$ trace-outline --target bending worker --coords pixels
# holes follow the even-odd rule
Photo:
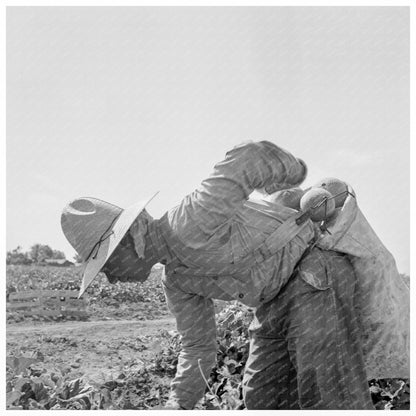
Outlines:
[[[269,202],[248,200],[254,189],[264,188],[268,192],[297,187],[304,181],[307,171],[305,163],[287,151],[268,141],[247,143],[233,148],[199,187],[159,219],[155,219],[145,210],[148,200],[123,209],[95,198],[78,198],[64,207],[61,224],[64,234],[85,262],[81,295],[100,271],[105,273],[110,282],[123,281],[146,281],[153,265],[159,262],[165,265],[163,284],[168,306],[175,317],[178,331],[182,338],[182,349],[179,355],[176,375],[171,384],[171,393],[166,409],[192,409],[204,393],[206,387],[200,371],[207,377],[215,364],[217,344],[213,299],[236,300],[258,310],[253,327],[253,339],[244,382],[246,408],[315,408],[362,409],[373,408],[366,384],[367,380],[358,322],[351,299],[356,277],[347,257],[334,251],[311,248],[316,241],[316,228],[310,219],[293,209]],[[270,378],[270,369],[283,375],[282,379]],[[317,335],[307,329],[314,319]],[[292,364],[281,372],[282,360]],[[319,354],[310,353],[312,343]],[[359,387],[350,393],[351,383]],[[276,388],[282,392],[275,401]],[[278,346],[275,338],[284,339]],[[338,277],[343,282],[333,283]]]

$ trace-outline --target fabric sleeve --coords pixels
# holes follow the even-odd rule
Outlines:
[[[212,173],[207,179],[203,180],[199,188],[184,198],[180,205],[169,212],[169,219],[172,229],[180,239],[188,245],[196,248],[201,247],[216,234],[218,238],[218,232],[245,202],[254,189],[264,188],[268,193],[297,186],[305,179],[307,171],[306,164],[282,148],[268,141],[251,142],[240,145],[227,152],[225,159],[215,165]]]

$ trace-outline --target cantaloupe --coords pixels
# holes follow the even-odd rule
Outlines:
[[[334,198],[336,208],[343,206],[345,200],[348,195],[347,190],[348,192],[348,187],[346,183],[336,178],[330,177],[321,180],[314,185],[313,184],[313,188],[321,188],[327,190]]]
[[[300,207],[302,211],[309,211],[311,220],[317,222],[322,221],[331,217],[335,211],[335,202],[330,192],[322,188],[312,188],[304,194],[300,201]]]

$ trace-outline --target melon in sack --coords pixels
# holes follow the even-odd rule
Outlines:
[[[363,340],[363,350],[368,378],[409,378],[410,298],[410,291],[404,280],[398,271],[394,258],[380,240],[358,207],[353,189],[348,185],[349,194],[342,207],[336,209],[336,213],[327,225],[328,233],[324,233],[317,244],[320,248],[342,252],[348,254],[353,266],[357,279],[356,303],[362,326]]]

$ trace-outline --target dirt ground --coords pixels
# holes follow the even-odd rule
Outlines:
[[[49,369],[64,370],[74,378],[83,376],[91,383],[98,383],[114,379],[125,369],[132,369],[152,360],[153,355],[162,349],[163,337],[163,331],[174,331],[176,327],[174,318],[170,316],[162,319],[148,320],[115,320],[86,322],[76,321],[44,323],[18,324],[8,324],[6,328],[7,356],[41,354],[44,358],[44,366]]]

